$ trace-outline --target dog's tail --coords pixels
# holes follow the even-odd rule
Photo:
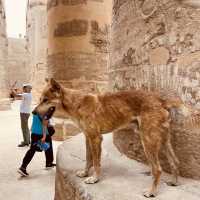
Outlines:
[[[187,129],[200,128],[200,110],[196,110],[188,105],[185,104],[179,96],[173,93],[165,93],[160,95],[160,100],[163,106],[170,114],[170,118],[173,122],[178,123],[180,123],[182,128]]]
[[[169,111],[170,109],[174,108],[179,109],[183,107],[184,105],[184,104],[180,97],[173,91],[169,91],[167,92],[160,92],[159,99],[160,97],[160,101],[165,109]]]
[[[164,108],[169,111],[171,120],[180,123],[182,128],[187,129],[191,129],[200,128],[200,110],[195,109],[184,103],[181,99],[181,98],[175,95],[162,95],[161,97],[161,101]]]

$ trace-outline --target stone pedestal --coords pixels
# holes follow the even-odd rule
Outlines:
[[[54,123],[55,133],[52,138],[57,141],[62,141],[66,139],[72,137],[70,136],[74,136],[80,133],[81,132],[79,128],[70,120],[66,119],[58,118],[53,117],[55,118],[53,119]]]
[[[127,158],[119,153],[114,146],[112,140],[112,134],[104,136],[103,142],[102,165],[102,177],[99,183],[92,185],[88,185],[84,183],[84,179],[77,178],[75,174],[77,170],[84,168],[85,162],[85,140],[83,135],[74,136],[70,139],[65,141],[62,145],[59,146],[57,153],[56,185],[55,192],[55,200],[132,200],[147,200],[142,194],[150,185],[152,181],[152,177],[144,174],[149,168],[142,164]],[[169,175],[165,174],[162,176],[160,188],[157,199],[162,200],[167,200],[171,199],[175,200],[186,199],[199,200],[200,192],[200,182],[180,178],[181,185],[177,187],[170,187],[164,182],[170,180]]]

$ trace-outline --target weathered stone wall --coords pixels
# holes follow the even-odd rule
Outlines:
[[[7,42],[6,25],[6,17],[5,12],[4,1],[0,0],[0,98],[3,98],[8,97],[8,93],[6,81],[6,68],[7,50]]]
[[[29,54],[26,47],[26,39],[24,38],[8,38],[8,52],[7,67],[6,72],[7,70],[7,82],[10,89],[13,86],[17,88],[22,88],[23,83],[25,83],[30,82],[31,72],[30,74],[29,59]]]
[[[120,90],[130,88],[143,88],[147,90],[154,90],[168,92],[174,92],[180,95],[186,104],[190,104],[195,109],[199,109],[200,103],[200,36],[200,5],[197,1],[187,0],[180,1],[172,0],[145,0],[141,1],[137,0],[114,0],[113,11],[111,54],[111,63],[109,75],[110,85],[112,90]],[[181,126],[174,124],[172,132],[172,142],[176,153],[181,163],[180,168],[181,175],[200,179],[200,141],[199,130],[192,129],[190,130],[184,130]],[[120,150],[131,158],[144,161],[145,158],[139,136],[130,127],[114,134],[114,142]],[[161,154],[162,160],[162,165],[165,170],[169,170],[165,157]]]
[[[44,83],[45,83],[46,71],[46,66],[47,44],[47,7],[46,9],[47,4],[47,0],[29,0],[27,6],[27,48],[30,55],[30,59],[29,63],[32,75],[31,80],[31,81],[33,85],[33,96],[36,101],[39,96],[40,96],[40,92],[42,91]]]
[[[91,0],[67,1],[49,0],[47,5],[48,13],[48,74],[64,84],[65,86],[95,92],[106,90],[108,78],[107,72],[108,66],[108,58],[109,36],[111,16],[111,0]]]

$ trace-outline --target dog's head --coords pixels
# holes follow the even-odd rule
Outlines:
[[[55,113],[61,109],[62,105],[61,90],[62,90],[61,85],[52,78],[50,79],[46,79],[47,84],[44,89],[41,95],[39,102],[39,104],[35,107],[34,112],[38,113],[42,115],[43,115],[51,108],[55,108]]]

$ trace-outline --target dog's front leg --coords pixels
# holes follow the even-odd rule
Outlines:
[[[88,138],[86,136],[86,164],[85,169],[81,170],[76,173],[77,176],[81,178],[86,177],[89,175],[89,171],[93,164],[92,154]]]
[[[99,135],[93,136],[89,138],[89,142],[92,154],[94,170],[94,174],[90,177],[88,177],[85,181],[85,183],[89,184],[93,184],[99,181],[100,175],[100,169],[101,165],[100,167],[101,157],[101,149],[102,137],[99,133]]]

